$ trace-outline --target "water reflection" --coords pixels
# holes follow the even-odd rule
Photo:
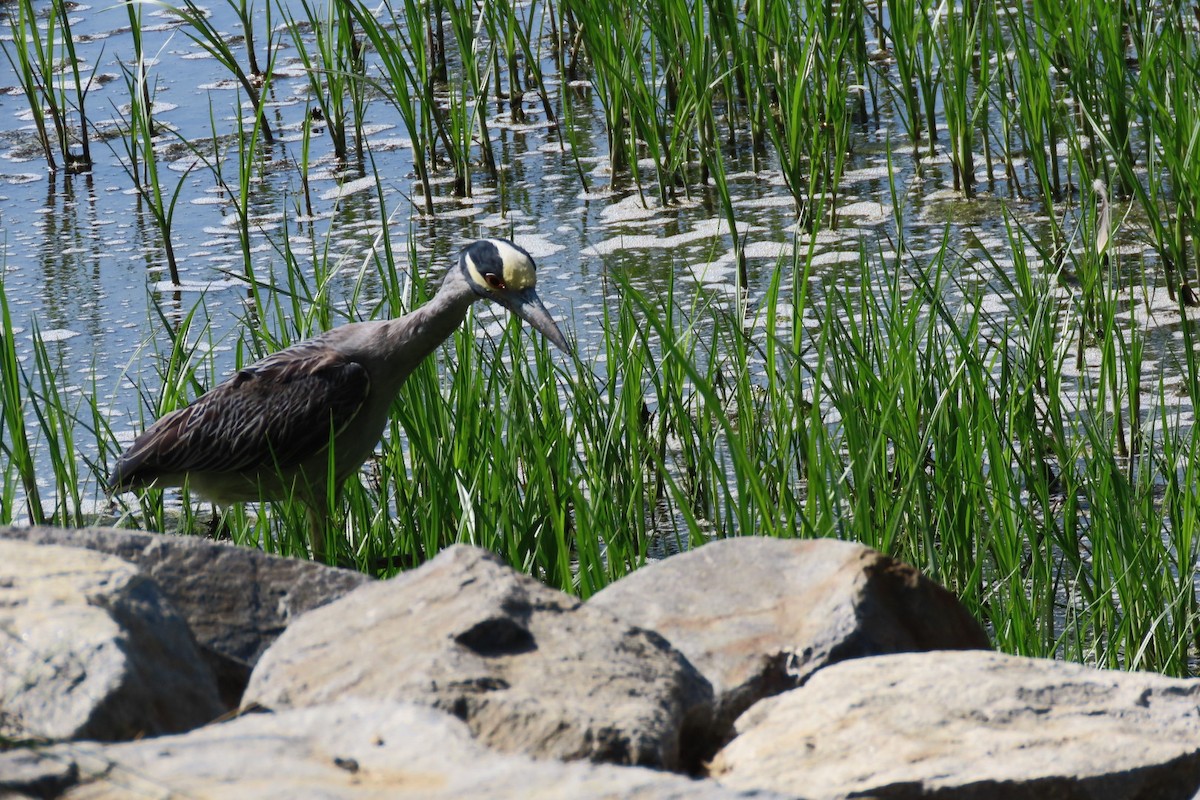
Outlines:
[[[584,354],[598,349],[603,304],[613,298],[601,277],[616,270],[651,291],[675,281],[702,289],[708,302],[732,307],[739,266],[717,193],[697,184],[704,167],[692,163],[672,205],[662,208],[649,181],[645,191],[612,192],[602,107],[587,84],[545,81],[556,114],[574,122],[570,142],[558,141],[537,92],[524,93],[524,120],[515,121],[508,101],[489,98],[489,129],[500,172],[497,181],[477,170],[471,199],[454,197],[450,169],[437,173],[430,185],[438,213],[427,219],[410,211],[420,192],[403,128],[391,106],[378,97],[371,99],[365,160],[344,167],[332,157],[326,130],[312,123],[312,90],[286,37],[280,40],[274,78],[265,95],[268,122],[279,140],[243,163],[238,146],[250,111],[241,90],[219,63],[167,23],[148,30],[144,48],[157,57],[150,67],[167,194],[178,192],[172,233],[185,288],[164,286],[163,236],[119,161],[119,148],[94,147],[98,166],[86,175],[31,178],[42,172],[24,99],[0,93],[5,287],[19,321],[82,334],[58,343],[65,363],[96,363],[97,372],[108,377],[115,428],[134,427],[142,414],[141,398],[125,390],[124,370],[153,379],[162,359],[161,343],[195,312],[201,330],[222,348],[211,365],[217,376],[233,370],[243,329],[266,336],[241,276],[275,292],[287,322],[300,327],[313,321],[291,318],[311,301],[281,284],[290,261],[325,290],[330,322],[397,311],[378,308],[381,220],[386,217],[396,252],[416,251],[422,281],[436,281],[463,240],[481,235],[513,235],[538,257],[547,304],[569,314]],[[1033,180],[1023,164],[991,165],[978,198],[966,203],[952,189],[947,157],[910,160],[890,93],[868,93],[875,117],[857,122],[837,204],[839,227],[809,236],[770,152],[737,138],[724,142],[729,182],[744,242],[746,307],[758,312],[778,260],[796,248],[814,253],[809,289],[818,308],[826,285],[850,286],[859,279],[861,257],[891,269],[902,244],[917,260],[936,257],[947,235],[962,281],[948,292],[948,302],[961,305],[992,298],[997,326],[1012,297],[986,259],[1005,249],[1004,212],[1018,214],[1033,243],[1046,242],[1052,224],[1019,198],[1019,184]],[[78,17],[79,55],[98,80],[88,100],[101,130],[121,130],[122,60],[128,58],[128,28],[123,9],[95,9]],[[1177,347],[1178,321],[1163,313],[1146,335],[1155,353]],[[220,30],[240,29],[230,7],[214,3],[212,22]],[[1131,273],[1154,274],[1153,260],[1132,255],[1123,264]],[[244,201],[252,224],[242,231],[236,206]],[[337,266],[327,282],[315,272],[326,261]],[[1063,224],[1070,231],[1082,209],[1075,207]],[[15,85],[15,75],[1,74],[0,86]]]

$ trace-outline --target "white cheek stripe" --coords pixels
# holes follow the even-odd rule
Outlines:
[[[486,284],[483,278],[470,254],[464,254],[465,259],[469,275],[472,281],[477,284],[486,288]]]

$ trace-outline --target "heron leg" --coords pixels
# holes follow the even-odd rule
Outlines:
[[[207,538],[215,541],[232,540],[232,531],[228,522],[229,507],[220,508],[215,502],[212,506],[212,511],[208,526]]]
[[[329,563],[330,553],[327,552],[327,535],[329,519],[328,511],[324,508],[317,508],[316,504],[308,504],[307,509],[310,528],[310,544],[314,561]]]

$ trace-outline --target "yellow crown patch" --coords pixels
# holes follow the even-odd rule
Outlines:
[[[536,274],[534,264],[531,258],[505,240],[492,240],[500,255],[503,266],[503,278],[509,290],[520,290],[532,287],[536,284]]]

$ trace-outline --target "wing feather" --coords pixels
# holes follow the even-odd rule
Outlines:
[[[370,393],[370,376],[364,365],[314,340],[285,349],[241,370],[188,406],[164,416],[138,437],[119,459],[110,482],[117,489],[151,483],[157,476],[195,472],[232,473],[274,468],[287,469],[324,450],[330,439],[353,421]]]

